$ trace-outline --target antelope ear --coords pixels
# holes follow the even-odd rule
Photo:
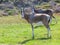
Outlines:
[[[20,10],[21,15],[22,14],[22,10]]]
[[[23,15],[23,8],[21,8],[21,15]]]

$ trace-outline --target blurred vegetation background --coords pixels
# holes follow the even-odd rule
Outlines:
[[[49,1],[51,1],[51,0],[0,0],[0,16],[8,16],[8,15],[18,15],[20,12],[21,7],[27,6],[32,3],[35,5],[35,7],[40,7],[40,8],[50,8],[50,6],[49,6]],[[52,0],[55,1],[56,3],[60,3],[60,0]],[[44,5],[42,6],[42,5]],[[43,7],[44,6],[44,7]]]

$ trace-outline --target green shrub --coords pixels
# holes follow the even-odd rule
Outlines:
[[[6,9],[5,12],[6,12],[10,15],[15,15],[16,14],[16,10],[14,9]]]
[[[60,0],[56,0],[55,2],[60,3]]]

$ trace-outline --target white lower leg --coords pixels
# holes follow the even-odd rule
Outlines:
[[[32,37],[34,40],[34,29],[32,29]]]
[[[32,24],[31,23],[32,31],[32,39],[34,39],[34,29]]]
[[[51,37],[51,35],[50,28],[46,28],[48,29],[48,35],[46,36]]]

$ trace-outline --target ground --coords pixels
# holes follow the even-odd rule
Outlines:
[[[32,31],[30,25],[31,24],[29,24],[23,19],[22,19],[20,15],[10,16],[6,16],[0,17],[0,45],[4,44],[7,45],[60,45],[60,18],[59,14],[54,14],[54,15],[57,19],[58,23],[54,25],[53,23],[55,22],[53,18],[52,24],[50,24],[51,32],[52,38],[50,39],[47,38],[47,30],[44,26],[40,26],[40,27],[34,29],[35,38],[36,39],[32,40]]]

